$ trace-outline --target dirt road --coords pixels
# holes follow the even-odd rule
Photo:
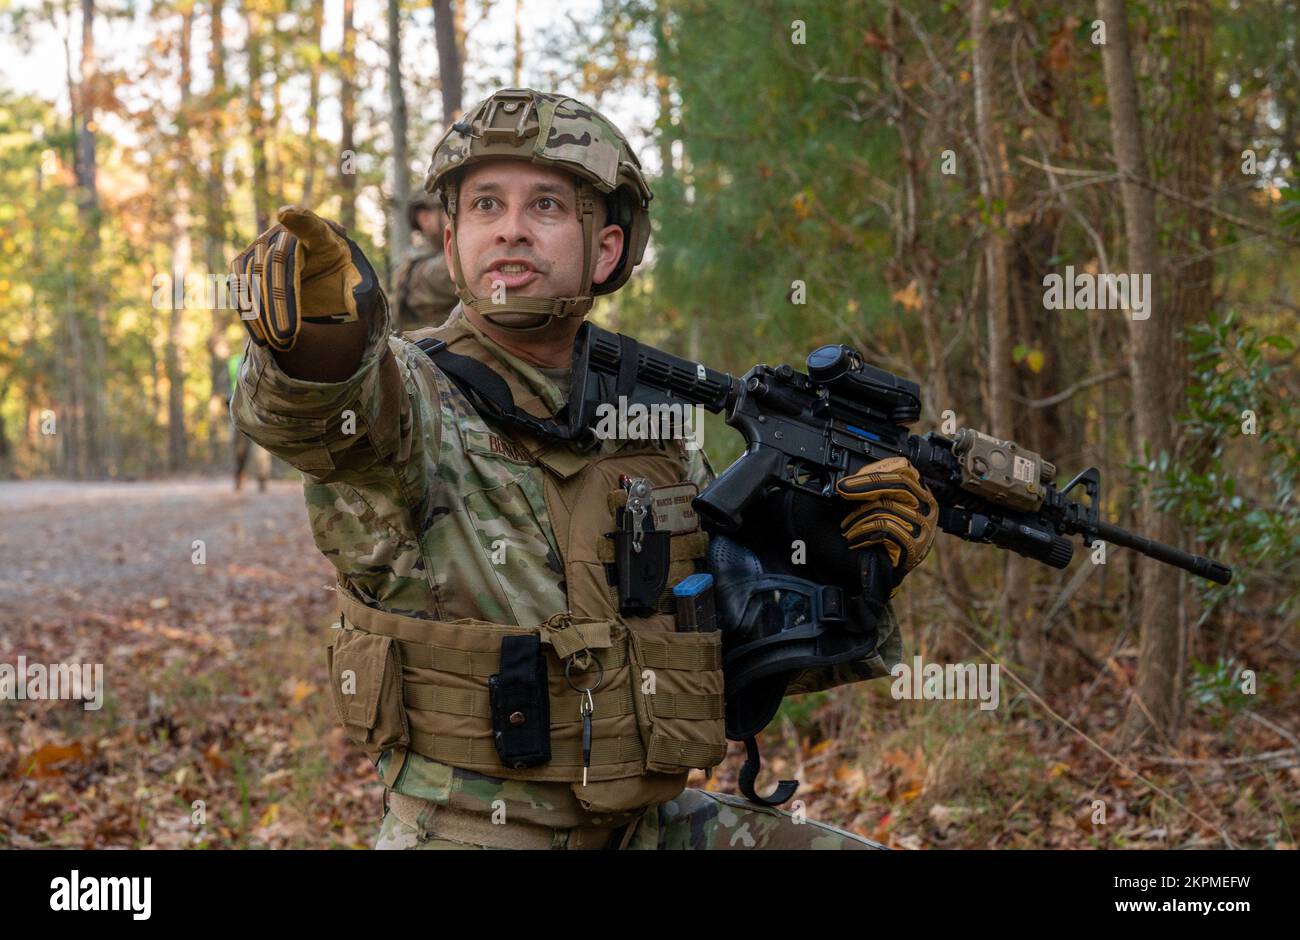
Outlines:
[[[313,847],[367,845],[373,834],[352,824],[372,818],[381,791],[363,755],[346,746],[334,723],[322,651],[333,609],[332,569],[312,544],[299,483],[274,481],[264,495],[253,486],[236,495],[226,479],[134,483],[0,482],[0,663],[84,664],[102,666],[103,705],[95,710],[78,700],[0,700],[0,846]]]
[[[253,485],[236,494],[227,480],[197,480],[131,483],[0,482],[0,609],[21,621],[107,610],[118,611],[162,598],[173,608],[194,609],[200,604],[231,604],[247,591],[259,592],[282,584],[329,604],[330,567],[313,547],[298,483],[276,480],[263,495]],[[286,574],[296,569],[302,577]]]

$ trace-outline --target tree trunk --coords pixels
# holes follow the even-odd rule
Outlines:
[[[460,4],[453,10],[452,0],[433,0],[434,23],[443,109],[443,128],[449,127],[460,115],[462,108],[463,83],[462,74],[462,54],[463,42],[460,38],[462,27]]]
[[[181,97],[177,121],[176,164],[172,220],[173,232],[172,270],[173,298],[169,314],[165,354],[165,367],[168,384],[168,433],[167,466],[169,472],[177,473],[184,469],[187,457],[184,406],[184,374],[180,351],[184,303],[174,301],[178,293],[175,285],[180,284],[179,294],[183,299],[185,278],[190,269],[192,258],[190,199],[191,156],[189,134],[191,103],[191,47],[193,20],[193,7],[185,7],[182,13],[179,49]]]
[[[84,464],[79,475],[104,476],[114,455],[105,452],[115,450],[111,434],[105,425],[104,378],[106,347],[104,339],[105,301],[103,285],[97,274],[100,251],[100,209],[97,190],[96,119],[96,102],[99,83],[94,35],[95,0],[81,0],[82,23],[79,97],[81,122],[76,143],[76,173],[78,185],[78,208],[83,233],[83,262],[81,276],[87,280],[87,288],[82,294],[90,303],[89,317],[76,308],[71,314],[77,321],[76,332],[85,336],[88,348],[77,367],[82,374],[83,412],[80,427]]]
[[[1173,25],[1159,60],[1166,94],[1153,125],[1152,159],[1156,178],[1191,201],[1201,202],[1212,197],[1216,148],[1211,45],[1213,21],[1207,0],[1163,0],[1155,7],[1162,21]],[[1186,344],[1178,333],[1190,322],[1203,322],[1214,305],[1214,260],[1207,254],[1214,249],[1214,226],[1209,215],[1178,200],[1157,202],[1157,227],[1170,235],[1162,258],[1167,275],[1160,283],[1156,311],[1165,314],[1160,323],[1162,348],[1166,351],[1165,397],[1161,405],[1168,429],[1170,452],[1180,451],[1178,415],[1185,409],[1185,392],[1191,380]],[[1170,570],[1163,572],[1171,586],[1166,589],[1178,598],[1175,676],[1171,724],[1163,729],[1172,738],[1181,722],[1187,650],[1192,638],[1188,636],[1186,612],[1181,603],[1187,576]],[[1185,533],[1169,518],[1162,540],[1177,544]],[[1205,460],[1209,454],[1191,454],[1191,461]],[[1140,662],[1138,675],[1139,691],[1145,678]],[[1204,462],[1192,469],[1205,473]]]
[[[320,95],[320,82],[322,70],[322,57],[319,53],[321,46],[323,27],[323,3],[313,3],[312,8],[312,40],[317,54],[312,58],[307,115],[307,141],[308,147],[301,204],[311,206],[314,194],[318,147],[318,115]]]
[[[919,222],[924,212],[928,193],[914,145],[906,95],[903,86],[898,3],[893,1],[886,16],[886,69],[893,101],[893,125],[898,132],[901,156],[903,161],[902,205],[895,221],[895,253],[892,265],[897,283],[890,286],[901,290],[915,279],[920,300],[919,313],[928,362],[926,390],[931,412],[936,419],[947,409],[956,409],[957,404],[952,397],[944,348],[938,322],[937,271],[934,255],[922,241]]]
[[[388,76],[393,142],[393,163],[394,167],[389,262],[390,270],[395,270],[410,245],[411,229],[407,209],[411,196],[410,165],[408,146],[408,125],[407,108],[401,74],[401,17],[399,0],[387,0],[388,24]]]
[[[159,471],[160,436],[159,431],[163,424],[165,408],[161,393],[163,375],[160,372],[156,337],[150,336],[148,345],[149,357],[149,373],[151,380],[151,402],[154,419],[150,424],[150,429],[145,467],[146,473],[152,475]]]
[[[224,118],[226,93],[224,59],[223,0],[211,0],[209,68],[212,75],[212,88],[207,109],[209,123],[208,145],[209,153],[206,179],[204,260],[210,276],[226,272],[225,245],[226,224],[223,167],[225,151],[222,145],[226,129]],[[231,320],[231,311],[217,307],[211,311],[207,348],[211,391],[208,404],[209,424],[209,462],[215,466],[222,464],[232,443],[231,434],[233,426],[228,416],[228,404],[231,393],[227,363],[231,352],[226,336]]]
[[[87,463],[84,443],[87,412],[85,401],[86,370],[82,336],[81,316],[75,304],[76,293],[70,282],[72,278],[70,272],[65,279],[67,289],[62,300],[64,307],[64,324],[68,355],[60,358],[65,368],[64,399],[66,406],[61,413],[56,413],[56,433],[59,440],[62,468],[65,473],[79,478],[87,476]]]
[[[1166,49],[1160,59],[1165,96],[1153,121],[1152,155],[1155,177],[1190,201],[1203,202],[1213,194],[1216,122],[1213,109],[1213,83],[1210,61],[1210,39],[1213,26],[1207,0],[1161,0],[1156,8],[1162,22],[1173,24]],[[1184,409],[1188,373],[1186,344],[1176,335],[1188,321],[1203,321],[1213,304],[1214,261],[1206,254],[1214,248],[1211,216],[1183,202],[1168,200],[1156,205],[1158,230],[1170,233],[1163,259],[1169,271],[1178,275],[1165,277],[1159,310],[1169,311],[1161,323],[1172,346],[1164,407],[1174,436],[1178,426],[1175,416]]]
[[[515,0],[514,11],[514,48],[513,71],[513,86],[517,88],[522,86],[523,50],[523,0]]]
[[[80,427],[83,415],[83,398],[81,387],[84,376],[81,353],[81,332],[74,304],[76,293],[72,272],[65,266],[62,279],[64,289],[61,297],[56,297],[52,305],[56,311],[61,310],[62,354],[57,357],[57,387],[59,391],[59,406],[56,410],[57,425],[55,469],[62,474],[75,477],[84,475],[84,454],[80,446]],[[76,137],[81,105],[79,88],[73,77],[70,44],[65,41],[65,75],[71,107],[71,133]],[[80,187],[82,179],[80,149],[73,143],[74,175]],[[43,182],[38,159],[37,164],[38,195]],[[35,250],[32,257],[42,257]]]
[[[339,221],[349,233],[353,233],[356,225],[356,158],[355,149],[356,55],[355,51],[356,35],[354,24],[354,0],[343,0],[343,33],[340,63],[342,140],[341,145],[347,163],[341,175],[341,194],[342,198]]]
[[[58,322],[45,302],[45,290],[39,286],[45,279],[44,248],[39,225],[33,229],[31,237],[31,256],[34,261],[33,269],[30,273],[33,285],[33,294],[36,301],[34,314],[53,323],[57,332]],[[29,375],[21,378],[20,400],[24,401],[27,418],[22,441],[39,441],[39,422],[33,420],[37,413],[35,406],[36,401],[50,401],[48,395],[39,397],[36,391],[38,383]],[[43,204],[44,177],[42,166],[43,161],[39,156],[34,162],[34,205],[39,206]],[[66,357],[56,355],[53,359],[52,379],[58,384],[66,387]],[[41,470],[60,472],[64,469],[56,464],[52,467],[47,463]],[[14,474],[15,468],[11,466],[4,471],[7,476]],[[4,401],[5,395],[0,392],[0,401]]]
[[[668,38],[666,21],[668,13],[666,0],[656,0],[652,25],[656,48],[656,61],[655,74],[658,111],[656,130],[661,167],[660,176],[669,187],[674,185],[676,170],[674,163],[673,147],[678,135],[673,122],[673,111],[668,58],[671,52]]]
[[[1136,181],[1148,177],[1147,160],[1124,0],[1098,0],[1098,16],[1105,23],[1106,41],[1102,51],[1109,105],[1112,142],[1121,179],[1129,272],[1151,275],[1156,298],[1161,296],[1164,277],[1161,269],[1153,192]],[[1177,570],[1146,559],[1139,564],[1138,622],[1140,631],[1140,655],[1135,699],[1129,711],[1125,737],[1131,740],[1145,732],[1151,722],[1166,735],[1172,734],[1178,721],[1182,689],[1182,636],[1180,626]],[[1168,310],[1155,308],[1147,320],[1130,320],[1130,361],[1136,448],[1145,461],[1152,462],[1172,447],[1168,387],[1172,374],[1170,363],[1175,324]],[[1167,515],[1156,510],[1151,499],[1143,499],[1138,510],[1139,531],[1150,537],[1172,544],[1177,539]]]
[[[262,60],[261,15],[256,5],[256,0],[244,0],[248,34],[246,47],[248,62],[248,109],[252,150],[255,233],[260,233],[270,228],[270,201],[266,149],[262,86]]]
[[[1011,321],[1009,275],[1010,255],[1007,212],[1010,196],[1005,144],[993,110],[992,86],[994,62],[989,33],[990,0],[972,0],[972,70],[975,100],[975,118],[980,160],[979,187],[988,217],[984,252],[986,281],[988,352],[988,432],[998,438],[1010,441],[1014,435],[1012,401]],[[1026,565],[1009,552],[1004,560],[1004,586],[999,605],[1002,630],[1009,630],[1016,617],[1016,606],[1027,599],[1029,577]]]
[[[1068,383],[1063,368],[1059,331],[1060,315],[1043,311],[1043,279],[1050,271],[1056,236],[1060,226],[1060,214],[1049,208],[1017,230],[1015,243],[1011,256],[1011,292],[1016,338],[1029,348],[1042,353],[1042,365],[1036,372],[1027,364],[1012,374],[1020,395],[1030,399],[1040,399],[1062,389]],[[1060,415],[1072,407],[1069,400],[1060,404],[1041,408],[1019,410],[1013,425],[1014,439],[1022,446],[1048,456],[1067,453],[1066,429]]]
[[[1279,131],[1279,138],[1283,152],[1292,162],[1293,171],[1300,156],[1300,63],[1294,54],[1300,23],[1300,3],[1288,0],[1279,12],[1280,19],[1287,23],[1283,41],[1292,52],[1292,57],[1288,64],[1290,77],[1281,76],[1272,92],[1276,105],[1282,116],[1282,125]],[[1238,147],[1236,155],[1241,153]]]
[[[273,31],[270,41],[271,54],[269,63],[271,78],[270,84],[271,110],[265,140],[268,188],[271,206],[276,207],[285,204],[285,188],[292,171],[286,166],[287,160],[279,131],[283,117],[281,92],[283,84],[280,70],[283,60],[281,49],[283,38],[279,33]],[[275,30],[274,18],[271,24]]]
[[[976,126],[982,165],[979,176],[980,191],[989,217],[985,249],[985,264],[987,280],[987,321],[989,360],[989,432],[999,438],[1010,439],[1012,435],[1012,390],[1009,288],[1008,284],[1009,252],[1005,213],[1009,194],[1004,142],[993,112],[991,83],[995,64],[988,31],[990,0],[972,0],[973,76]]]

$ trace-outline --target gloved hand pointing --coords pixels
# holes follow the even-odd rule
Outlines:
[[[353,322],[372,313],[380,301],[381,290],[372,265],[342,227],[301,205],[288,205],[277,210],[279,223],[261,234],[231,262],[230,273],[247,279],[244,291],[235,291],[241,318],[256,344],[282,351],[294,348],[302,321],[333,323]]]

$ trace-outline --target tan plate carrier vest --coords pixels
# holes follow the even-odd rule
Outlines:
[[[708,544],[704,532],[672,535],[670,576],[656,616],[623,619],[617,612],[617,593],[607,582],[604,564],[613,560],[614,508],[624,501],[619,474],[645,478],[654,486],[681,483],[684,471],[675,444],[626,447],[611,455],[579,455],[562,442],[544,442],[511,428],[507,436],[545,471],[545,502],[559,546],[570,608],[542,624],[523,626],[470,619],[428,620],[380,611],[363,604],[340,586],[340,629],[333,632],[328,654],[334,703],[349,738],[375,759],[386,749],[396,749],[384,779],[391,787],[409,750],[445,764],[501,778],[569,783],[581,802],[594,812],[628,812],[673,798],[685,787],[689,769],[719,765],[726,753],[720,632],[676,632],[670,587],[694,571]],[[503,766],[494,747],[487,678],[499,671],[501,637],[509,634],[541,634],[549,674],[551,761],[538,767],[518,769]],[[518,406],[540,417],[552,417],[546,407],[459,320],[409,337],[437,336],[454,352],[483,361],[506,380]],[[566,681],[565,666],[571,656],[570,676],[580,689],[604,672],[593,696],[592,746],[587,785],[582,785],[580,694]]]

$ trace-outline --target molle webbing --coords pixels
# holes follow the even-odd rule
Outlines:
[[[681,669],[697,671],[721,669],[721,652],[719,646],[705,647],[692,647],[674,646],[649,636],[641,636],[639,639],[642,664],[651,669]]]
[[[673,764],[696,767],[713,767],[725,757],[726,744],[718,745],[704,742],[673,739],[660,735],[652,735],[648,758],[650,762],[661,764]]]
[[[404,689],[404,702],[408,708],[484,718],[490,718],[489,699],[487,693],[421,684],[408,683]],[[716,718],[723,714],[721,697],[710,694],[660,692],[655,701],[655,713],[663,717],[702,719]],[[635,714],[631,688],[623,687],[593,694],[595,712],[603,717],[614,715]]]
[[[582,764],[581,742],[577,738],[551,741],[552,758],[543,768],[522,772],[502,767],[492,738],[457,738],[429,734],[412,730],[410,748],[431,759],[456,766],[493,765],[492,773],[501,777],[525,776],[531,779],[581,780]],[[591,772],[594,780],[598,768],[645,761],[645,751],[638,735],[613,738],[597,738],[592,743]],[[557,775],[555,770],[570,770],[566,775]],[[538,771],[548,769],[552,772],[544,776]]]
[[[676,535],[671,539],[669,549],[671,562],[691,562],[706,556],[708,545],[708,535],[702,532]],[[612,540],[605,539],[598,543],[598,554],[602,563],[613,564],[615,560],[615,552]]]
[[[674,534],[669,541],[669,569],[664,588],[654,602],[653,607],[661,614],[675,615],[676,600],[673,594],[673,586],[697,571],[696,562],[707,554],[708,537],[703,531],[694,533]],[[618,592],[615,562],[616,556],[613,539],[603,538],[597,544],[597,557],[606,567],[606,579],[611,605],[616,608],[618,603]]]
[[[398,640],[404,665],[415,668],[429,669],[485,679],[500,670],[500,656],[498,651],[471,651]],[[625,648],[601,651],[601,663],[607,670],[619,668],[627,663],[627,652]],[[370,632],[383,632],[382,627]],[[521,628],[520,633],[531,632]]]
[[[452,621],[428,620],[375,610],[340,589],[341,627],[391,637],[400,662],[401,700],[409,723],[409,749],[429,759],[502,777],[572,782],[582,779],[580,695],[564,680],[564,657],[589,651],[603,670],[604,680],[592,694],[596,720],[589,773],[593,781],[642,776],[649,767],[665,772],[679,768],[714,766],[725,757],[726,741],[705,730],[720,725],[726,710],[720,683],[714,691],[707,677],[720,677],[720,645],[680,634],[632,633],[621,623],[562,617],[532,628],[470,620]],[[519,770],[502,766],[493,739],[487,678],[500,671],[500,637],[538,632],[549,653],[551,760],[543,766]],[[646,694],[642,684],[646,675],[655,674],[659,687]],[[589,669],[573,676],[579,686],[595,674]],[[700,676],[674,687],[674,677]]]
[[[489,719],[491,714],[488,694],[483,692],[412,683],[404,687],[404,702],[408,708],[430,711],[439,711],[455,714]],[[601,715],[634,714],[631,690],[625,687],[593,694],[595,710]]]

